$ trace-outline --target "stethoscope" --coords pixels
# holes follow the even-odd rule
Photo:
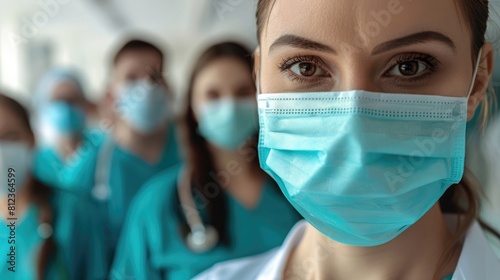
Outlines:
[[[181,168],[177,186],[177,190],[181,206],[183,212],[190,230],[190,231],[185,240],[187,247],[192,251],[196,253],[202,253],[211,250],[217,245],[219,238],[217,230],[213,227],[209,225],[204,226],[198,210],[196,207],[191,189],[191,181],[190,172],[186,172],[184,168]],[[189,213],[187,213],[186,209],[190,209]]]
[[[218,234],[215,228],[209,225],[205,226],[195,205],[193,196],[191,190],[191,182],[190,173],[184,171],[184,167],[180,170],[177,189],[182,210],[187,221],[190,231],[185,241],[188,248],[195,253],[202,253],[213,249],[217,244],[219,240]],[[97,200],[103,202],[108,201],[111,195],[111,190],[109,184],[109,171],[111,164],[112,153],[115,146],[113,140],[106,138],[103,143],[99,154],[96,167],[95,182],[92,192],[93,197]],[[187,209],[192,210],[187,213]]]
[[[92,190],[92,196],[97,200],[103,202],[109,200],[111,194],[111,190],[109,184],[109,175],[111,166],[112,154],[114,150],[115,145],[113,141],[110,137],[105,137],[98,155],[95,174],[95,182],[94,186]]]

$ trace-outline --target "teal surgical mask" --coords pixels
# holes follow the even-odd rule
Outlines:
[[[121,89],[115,106],[119,116],[136,130],[141,133],[146,134],[152,133],[163,125],[165,125],[167,121],[169,113],[166,89],[162,86],[150,83],[147,81],[138,81],[128,83]]]
[[[354,246],[376,246],[389,242],[419,220],[441,197],[451,185],[460,182],[464,169],[465,143],[468,97],[450,97],[431,95],[376,93],[358,90],[338,92],[260,94],[258,98],[260,124],[259,157],[262,168],[275,179],[291,204],[318,230],[335,241]]]
[[[6,196],[9,194],[17,194],[25,185],[31,170],[33,157],[32,156],[32,152],[30,148],[27,144],[7,141],[0,141],[0,195]]]
[[[74,105],[64,102],[50,102],[39,111],[39,119],[36,121],[38,126],[37,130],[40,143],[47,146],[54,146],[58,144],[58,141],[61,137],[79,135],[85,127],[85,114],[82,109]]]
[[[205,104],[197,110],[198,121],[199,125],[199,132],[206,140],[214,145],[227,150],[235,150],[250,137],[258,132],[258,120],[257,105],[255,99],[234,99],[224,98]]]
[[[83,110],[77,106],[64,102],[52,102],[47,105],[41,112],[41,118],[44,124],[53,129],[56,133],[69,135],[81,132],[85,125],[85,114]]]

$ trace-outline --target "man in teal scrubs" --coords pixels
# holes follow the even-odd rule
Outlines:
[[[179,162],[176,140],[172,121],[171,106],[173,96],[168,93],[168,86],[162,77],[164,56],[160,49],[149,43],[138,40],[131,40],[119,50],[114,58],[109,86],[104,101],[104,106],[108,118],[101,122],[102,126],[108,126],[106,130],[94,130],[86,133],[85,140],[77,151],[63,163],[48,160],[41,153],[37,156],[35,164],[35,174],[42,182],[59,188],[76,192],[90,199],[97,207],[102,226],[97,230],[101,231],[102,243],[107,248],[108,266],[112,261],[115,247],[128,206],[138,189],[149,179],[161,171]]]

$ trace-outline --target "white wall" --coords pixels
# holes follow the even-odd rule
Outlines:
[[[42,71],[53,65],[71,66],[81,70],[90,99],[99,99],[104,92],[111,54],[124,34],[131,32],[135,34],[149,34],[158,37],[159,42],[166,46],[169,54],[167,76],[178,94],[184,91],[186,78],[199,51],[206,47],[207,42],[212,42],[218,39],[236,38],[252,47],[255,47],[255,0],[63,0],[0,0],[0,87],[15,91],[25,99],[29,98],[36,80]],[[18,40],[19,44],[11,42],[14,35]]]
[[[255,29],[255,8],[257,0],[62,0],[0,0],[0,87],[11,89],[26,99],[30,96],[34,83],[42,71],[52,65],[72,66],[81,70],[89,96],[93,99],[97,99],[104,93],[109,64],[110,53],[122,34],[133,31],[155,35],[167,46],[170,54],[167,74],[178,94],[183,92],[191,67],[199,52],[210,43],[221,39],[234,38],[247,43],[251,47],[256,46]],[[500,22],[500,0],[492,0],[492,15],[496,22]],[[491,38],[496,41],[500,41],[500,28],[497,23],[489,32]],[[14,47],[12,41],[13,34],[19,35],[23,42]],[[500,62],[496,68],[500,71]],[[500,81],[500,74],[496,75]]]

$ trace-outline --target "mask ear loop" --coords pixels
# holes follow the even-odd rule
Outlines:
[[[467,99],[467,101],[470,97],[474,88],[475,83],[477,78],[477,75],[481,59],[482,53],[482,49],[480,49],[478,55],[477,61],[476,62],[474,71],[473,75],[473,79],[468,92]]]
[[[260,85],[260,68],[258,72],[256,75],[256,97],[259,98],[257,97],[261,94]]]
[[[261,59],[261,55],[259,55],[259,68],[257,72],[258,73],[255,73],[256,92],[256,98],[258,101],[258,97],[261,93],[260,80],[261,67],[262,63]],[[260,45],[257,49],[258,50],[260,49]]]

